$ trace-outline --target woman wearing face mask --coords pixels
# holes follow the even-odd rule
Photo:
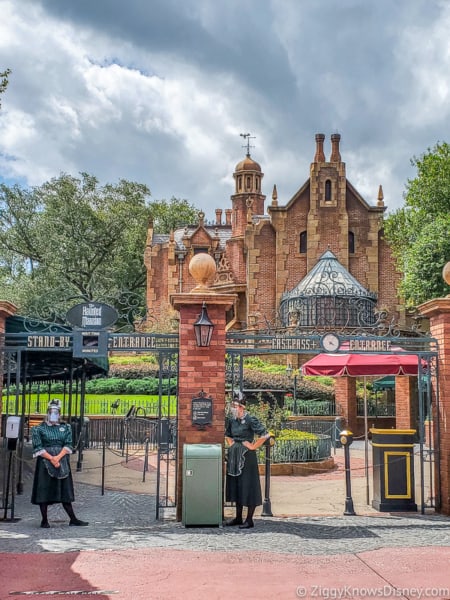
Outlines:
[[[227,419],[225,435],[226,441],[229,447],[228,452],[226,486],[226,501],[236,503],[236,518],[226,521],[227,526],[237,526],[241,529],[248,529],[254,527],[253,517],[256,506],[262,505],[262,498],[256,451],[271,436],[256,417],[251,416],[246,410],[246,401],[240,392],[233,400],[230,411],[232,415]],[[243,506],[247,507],[246,521],[243,521]]]
[[[55,399],[49,403],[46,417],[41,424],[32,428],[31,432],[33,448],[33,457],[37,459],[34,477],[31,500],[32,504],[39,505],[42,517],[41,528],[50,528],[47,512],[49,504],[61,503],[70,519],[69,524],[73,526],[86,526],[89,522],[81,521],[75,516],[72,504],[74,500],[74,490],[69,458],[73,450],[72,443],[72,431],[70,425],[60,422],[60,401]]]

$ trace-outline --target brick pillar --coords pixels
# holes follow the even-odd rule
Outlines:
[[[6,321],[7,317],[12,316],[16,313],[17,309],[15,305],[10,302],[6,301],[0,301],[0,347],[4,346],[4,336],[6,325]],[[3,356],[0,356],[0,418],[3,410],[2,401],[2,393],[3,371]]]
[[[438,451],[438,463],[441,485],[440,511],[445,514],[450,515],[450,297],[431,300],[418,307],[422,315],[430,319],[430,333],[437,341],[439,349],[439,376],[438,380],[439,394],[439,414],[433,414],[434,421],[438,420],[440,432],[439,449],[436,438],[434,446]],[[432,428],[436,435],[436,425]]]
[[[417,404],[417,391],[416,378],[405,376],[397,376],[395,379],[395,395],[396,417],[396,429],[417,429],[418,425],[417,418],[418,417],[416,408]]]
[[[346,427],[356,434],[357,432],[357,414],[356,391],[356,379],[352,377],[343,376],[335,379],[335,396],[337,412],[341,416],[345,418]]]
[[[180,312],[179,334],[178,416],[177,478],[177,520],[182,521],[182,501],[183,495],[182,484],[183,444],[194,444],[203,443],[224,445],[225,411],[225,338],[226,312],[234,303],[236,296],[229,294],[198,294],[192,293],[172,295],[171,301],[174,308]],[[199,396],[202,391],[213,400],[212,424],[203,430],[193,425],[191,415],[192,399]],[[210,347],[197,347],[193,326],[201,312],[203,301],[205,301],[209,318],[215,326]]]

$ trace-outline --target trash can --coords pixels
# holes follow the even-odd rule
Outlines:
[[[417,511],[417,505],[415,501],[414,458],[413,448],[416,430],[376,429],[372,428],[370,431],[372,435],[373,459],[373,490],[374,496],[372,502],[372,507],[381,512],[408,511]]]
[[[223,515],[222,476],[223,478],[222,444],[184,444],[183,449],[183,460],[182,525],[187,526],[221,526]]]

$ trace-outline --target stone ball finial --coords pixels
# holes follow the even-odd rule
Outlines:
[[[216,264],[213,257],[206,253],[202,252],[193,256],[189,264],[189,272],[196,282],[198,284],[190,291],[194,293],[201,291],[204,292],[212,293],[210,286],[213,279],[216,273]]]
[[[449,285],[450,285],[450,262],[447,262],[443,268],[442,275],[443,278],[445,282]]]

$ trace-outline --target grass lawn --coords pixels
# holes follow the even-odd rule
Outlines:
[[[146,395],[106,394],[98,395],[86,394],[85,401],[85,415],[126,415],[129,409],[133,406],[137,409],[137,416],[143,416],[156,415],[159,411],[159,397],[155,395]],[[49,394],[31,394],[25,396],[25,414],[45,414],[50,399],[60,399],[62,403],[62,413],[67,416],[69,409],[69,398],[64,399],[63,394],[53,393]],[[169,396],[162,396],[161,403],[162,416],[166,415],[176,416],[176,396],[170,397],[170,413],[168,413]],[[3,397],[3,413],[14,414],[16,411],[15,398],[11,397],[7,398]],[[79,398],[72,396],[71,415],[79,414]],[[19,397],[18,414],[22,413],[22,397]]]

